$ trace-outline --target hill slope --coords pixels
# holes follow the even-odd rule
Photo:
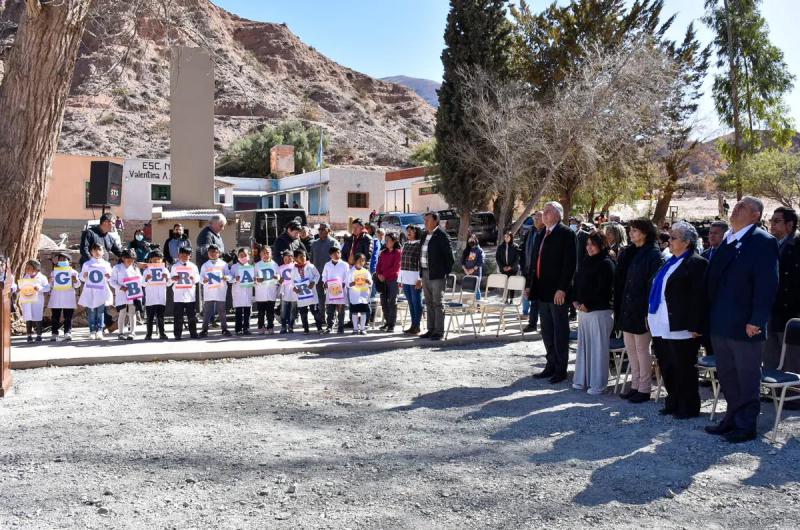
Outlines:
[[[414,144],[428,139],[433,133],[435,110],[410,89],[370,77],[340,65],[303,43],[285,25],[250,21],[230,13],[205,0],[175,0],[175,22],[165,26],[162,19],[133,12],[135,2],[100,0],[98,12],[121,26],[109,34],[95,24],[83,40],[59,146],[60,152],[138,157],[165,157],[169,150],[169,44],[201,45],[211,51],[215,64],[215,148],[218,153],[247,132],[268,124],[296,118],[323,126],[332,143],[325,159],[333,163],[392,165],[404,165]],[[10,47],[24,3],[11,2],[0,17],[6,24],[5,31],[0,30],[0,73],[4,54]],[[128,59],[120,65],[115,64],[123,56]]]
[[[437,92],[442,83],[430,80],[410,77],[401,75],[382,78],[383,81],[396,83],[409,88],[413,90],[433,107],[438,109],[438,96]]]

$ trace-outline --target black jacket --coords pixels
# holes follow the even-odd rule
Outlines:
[[[346,262],[350,263],[351,249],[353,255],[360,253],[365,255],[367,267],[369,264],[371,259],[373,247],[372,238],[366,232],[362,232],[358,239],[352,236],[347,240],[344,243],[342,247],[342,257]]]
[[[80,266],[91,259],[90,247],[96,243],[103,249],[105,258],[108,258],[108,254],[112,253],[118,257],[122,255],[123,249],[111,235],[110,233],[102,233],[99,226],[91,226],[81,234],[80,253]]]
[[[427,247],[427,263],[429,278],[433,280],[440,279],[445,279],[446,276],[451,273],[455,260],[450,243],[450,239],[443,230],[437,228],[432,232],[431,237]],[[425,235],[420,243],[424,248],[424,242],[428,235]],[[420,263],[420,272],[422,272],[422,266]]]
[[[281,262],[280,257],[283,251],[288,250],[293,254],[295,250],[301,249],[306,251],[310,261],[310,249],[305,246],[299,237],[294,239],[290,236],[288,232],[285,231],[276,238],[273,248],[273,254],[274,258],[277,262]]]
[[[560,290],[570,294],[577,265],[577,255],[576,236],[574,232],[563,224],[557,224],[548,236],[545,228],[537,240],[537,246],[534,251],[527,276],[527,286],[530,290],[530,298],[544,302],[552,303],[556,292]],[[541,253],[541,276],[537,278],[537,263]]]
[[[615,285],[614,298],[615,328],[634,334],[643,334],[647,332],[646,322],[651,281],[663,262],[658,245],[654,242],[638,247],[632,244],[628,245],[619,257],[614,283]]]
[[[575,277],[574,293],[573,297],[574,301],[584,305],[588,311],[608,310],[612,308],[612,301],[615,265],[607,251],[593,256],[586,255],[583,259]]]
[[[210,226],[205,226],[198,234],[196,241],[196,264],[199,269],[208,259],[208,247],[213,244],[217,246],[221,254],[225,254],[225,249],[224,242],[221,236],[213,231]],[[173,257],[173,259],[177,259],[177,257]]]
[[[496,257],[497,268],[499,273],[510,275],[515,275],[519,268],[521,255],[521,251],[517,244],[513,242],[510,244],[503,242],[497,249],[495,257]],[[504,267],[509,266],[513,269],[508,272],[504,271]],[[508,258],[506,261],[506,249],[508,246]]]
[[[780,250],[779,263],[779,282],[776,300],[773,306],[770,325],[770,332],[783,332],[787,321],[792,318],[800,317],[800,244],[794,235],[783,246]]]
[[[687,331],[703,334],[707,333],[707,308],[705,296],[705,275],[708,264],[707,260],[696,253],[691,253],[674,271],[667,280],[665,291],[665,298],[669,321],[670,331]]]

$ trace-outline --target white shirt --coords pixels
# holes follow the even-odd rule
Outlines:
[[[127,300],[128,293],[120,289],[124,285],[124,280],[128,278],[141,277],[139,270],[133,262],[130,267],[126,267],[121,261],[113,268],[109,282],[115,291],[115,298],[114,302],[115,306],[122,306],[134,303]]]
[[[200,269],[201,282],[203,286],[203,300],[208,301],[225,302],[227,293],[227,280],[231,273],[226,263],[220,259],[206,261]],[[214,282],[215,287],[211,287],[209,283],[202,283],[202,279],[206,279],[208,272],[213,269],[218,269],[217,275],[222,277],[222,282]]]
[[[256,302],[276,301],[279,293],[279,286],[277,285],[278,271],[278,266],[275,261],[271,260],[268,262],[261,261],[256,263],[257,274],[258,278],[262,278],[265,280],[256,283],[255,288],[254,298]]]
[[[254,286],[242,286],[240,282],[243,273],[241,272],[244,267],[253,267],[253,282],[257,272],[252,264],[248,262],[245,266],[240,263],[236,263],[230,267],[230,281],[232,284],[231,293],[232,291],[232,301],[233,307],[251,307],[253,302],[254,292]],[[240,281],[236,280],[238,276]]]
[[[667,302],[665,298],[665,292],[669,278],[672,274],[680,265],[684,258],[681,258],[672,265],[667,271],[663,279],[660,296],[660,304],[655,314],[648,313],[647,319],[650,330],[652,336],[665,339],[678,340],[684,340],[693,338],[692,333],[686,330],[674,331],[670,330]]]
[[[293,287],[300,282],[307,281],[314,284],[313,288],[310,288],[311,298],[304,297],[303,301],[296,293],[298,307],[305,307],[319,303],[316,287],[316,285],[319,281],[320,277],[319,273],[316,268],[310,262],[306,262],[301,274],[301,270],[295,266],[291,271]]]
[[[176,261],[170,271],[170,277],[179,275],[176,272],[179,267],[187,267],[190,269],[189,274],[189,278],[192,285],[189,287],[178,287],[179,283],[173,282],[172,286],[173,292],[173,301],[179,303],[192,303],[196,301],[195,285],[200,281],[199,271],[193,262],[186,262]]]
[[[149,275],[152,281],[152,274],[146,269],[144,273],[145,306],[165,306],[167,297],[167,288],[171,283],[170,276],[167,265],[162,263],[160,264],[151,264],[151,267],[159,266],[167,270],[163,275],[164,285],[150,285],[146,277]]]
[[[731,244],[735,241],[739,241],[754,225],[750,224],[745,227],[734,233],[730,228],[725,235],[725,239],[727,244]]]
[[[100,270],[104,275],[110,275],[112,271],[110,264],[104,259],[92,258],[83,264],[81,271],[81,280],[85,283],[78,302],[82,306],[89,308],[95,308],[106,305],[110,305],[113,301],[113,295],[108,285],[107,279],[103,279],[103,289],[94,289],[86,287],[87,278],[83,275],[87,275],[91,270],[96,269]]]
[[[372,282],[367,268],[357,269],[354,266],[349,273],[347,282],[348,290],[348,297],[351,304],[366,304],[370,303],[370,295]],[[361,288],[349,285],[355,281],[356,275],[365,279],[365,285]]]
[[[70,289],[66,290],[57,290],[54,277],[56,271],[51,272],[50,276],[51,280],[51,286],[50,297],[48,305],[49,308],[76,309],[77,305],[77,296],[76,292],[80,285],[79,276],[77,270],[71,269],[68,273],[59,271],[58,274],[69,274],[69,285]]]

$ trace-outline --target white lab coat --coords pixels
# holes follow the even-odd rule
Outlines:
[[[271,260],[265,264],[262,262],[256,263],[256,268],[260,277],[264,277],[263,268],[265,266],[272,271],[272,277],[274,281],[269,282],[265,281],[256,283],[254,298],[256,302],[275,301],[277,300],[279,292],[279,287],[277,283],[278,273],[278,267],[277,263]]]
[[[89,308],[95,308],[106,305],[110,305],[113,301],[113,295],[108,283],[107,278],[104,284],[104,289],[91,289],[86,286],[86,276],[91,268],[98,268],[102,270],[104,274],[110,275],[112,271],[110,264],[105,260],[92,258],[82,266],[80,277],[84,284],[83,289],[78,301],[79,305]]]
[[[371,284],[371,279],[369,273],[369,269],[363,268],[357,271],[355,267],[352,267],[349,272],[347,282],[348,295],[350,303],[354,305],[359,304],[370,304]],[[355,279],[357,272],[359,275],[364,274],[366,270],[367,284],[368,288],[365,290],[360,290],[355,287],[350,287],[350,285]]]
[[[44,294],[50,291],[50,285],[48,280],[42,273],[38,272],[32,276],[25,274],[22,278],[31,278],[36,281],[37,293],[36,301],[32,303],[20,304],[22,309],[24,320],[36,322],[42,321],[45,302]]]
[[[196,301],[195,285],[199,283],[200,279],[199,271],[195,263],[176,261],[170,271],[170,278],[177,275],[176,268],[183,267],[188,267],[191,269],[190,274],[190,278],[192,283],[192,287],[186,288],[178,288],[177,284],[173,281],[172,287],[173,291],[173,298],[174,302],[183,303],[190,303]]]
[[[238,283],[237,278],[241,274],[240,271],[243,267],[241,264],[237,263],[230,267],[230,272],[232,287],[232,299],[233,307],[251,307],[253,302],[253,296],[254,286],[244,287]]]
[[[70,290],[55,290],[54,270],[50,275],[51,287],[48,307],[52,309],[76,309],[77,305],[77,291],[81,284],[78,272],[71,268],[70,275]]]
[[[170,274],[168,267],[164,264],[164,268],[167,269],[164,278],[166,281],[166,285],[150,285],[147,279],[148,273],[148,269],[145,269],[143,276],[143,284],[145,291],[145,306],[165,306],[167,297],[167,288],[172,285]]]
[[[127,278],[137,277],[141,277],[140,271],[134,262],[129,268],[120,262],[112,270],[111,277],[109,281],[110,285],[114,288],[115,292],[114,305],[117,307],[128,305],[130,303],[127,298],[128,293],[120,289],[124,285],[123,280]]]
[[[203,295],[204,301],[208,302],[212,301],[225,302],[227,294],[227,284],[230,278],[231,272],[227,264],[221,259],[207,261],[203,264],[200,269],[201,282],[203,286]],[[207,272],[214,268],[218,268],[222,270],[223,279],[220,285],[211,289],[208,284],[202,282],[206,277]]]
[[[308,280],[315,285],[310,289],[312,296],[303,300],[302,301],[296,293],[298,307],[305,307],[319,303],[318,297],[316,289],[316,285],[319,281],[320,275],[313,263],[307,262],[303,268],[302,271],[295,266],[292,270],[292,281],[294,285],[304,280]]]

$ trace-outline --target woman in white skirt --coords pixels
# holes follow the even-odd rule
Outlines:
[[[573,383],[574,388],[584,390],[593,395],[603,394],[607,386],[609,371],[609,350],[610,334],[613,328],[612,299],[615,264],[609,254],[607,241],[603,233],[596,231],[589,235],[586,244],[586,255],[582,261],[575,279],[573,304],[578,311],[579,318],[576,362]]]

